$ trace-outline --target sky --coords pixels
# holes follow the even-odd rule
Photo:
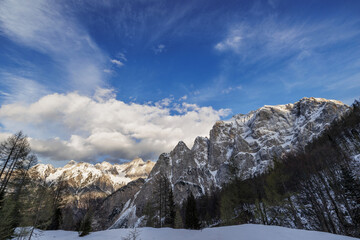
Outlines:
[[[140,156],[145,160],[156,160],[159,154],[170,151],[181,140],[191,147],[196,136],[208,136],[212,125],[218,120],[226,120],[239,113],[245,114],[262,106],[292,103],[304,97],[320,97],[339,100],[349,104],[360,97],[360,1],[302,1],[256,0],[252,1],[230,0],[165,1],[161,0],[78,0],[50,1],[40,0],[22,1],[0,0],[0,140],[21,129],[28,136],[33,150],[42,162],[61,166],[70,160],[90,162],[108,161],[117,164]]]

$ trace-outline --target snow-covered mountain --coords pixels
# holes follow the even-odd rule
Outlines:
[[[67,199],[67,203],[82,195],[91,195],[88,197],[105,197],[120,188],[126,185],[130,182],[139,178],[147,178],[155,163],[150,161],[145,162],[140,158],[136,158],[130,162],[122,164],[111,164],[105,161],[94,165],[89,163],[71,161],[63,167],[55,168],[49,164],[38,164],[29,170],[29,174],[32,179],[42,180],[52,185],[53,184],[65,183],[68,194]]]
[[[162,174],[167,176],[173,188],[175,202],[180,203],[187,197],[190,190],[196,197],[210,192],[212,188],[219,187],[236,176],[244,179],[267,170],[272,164],[274,158],[291,151],[295,151],[302,148],[325,129],[336,119],[342,116],[350,107],[338,101],[319,98],[304,98],[293,104],[262,107],[245,115],[241,114],[236,115],[228,121],[217,121],[210,132],[210,137],[197,137],[192,148],[188,148],[184,142],[180,142],[170,153],[161,154],[158,160],[141,189],[122,209],[120,216],[113,226],[115,228],[139,224],[146,203],[151,200],[156,185],[156,176]]]

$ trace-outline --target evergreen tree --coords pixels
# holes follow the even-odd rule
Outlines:
[[[179,229],[183,228],[184,226],[182,218],[179,210],[178,209],[175,213],[174,228]]]
[[[155,211],[153,205],[151,201],[148,201],[145,206],[144,209],[144,214],[146,217],[146,227],[155,227],[154,219],[155,217]]]
[[[234,203],[232,195],[232,193],[228,192],[227,192],[222,195],[220,203],[220,208],[221,218],[224,223],[230,223],[231,225],[231,221],[234,216]]]
[[[196,201],[191,191],[186,201],[185,214],[185,228],[190,229],[200,229],[199,219],[198,218],[198,214],[196,206]]]
[[[173,192],[170,186],[168,197],[168,201],[167,202],[168,204],[167,209],[167,213],[165,221],[165,224],[170,227],[174,228],[175,226],[175,216],[176,214],[175,209],[175,205],[173,197]]]
[[[89,209],[81,222],[79,230],[79,235],[80,237],[88,235],[91,231],[92,230],[91,226],[92,218],[92,213]]]
[[[160,174],[156,176],[155,182],[154,199],[153,205],[157,212],[158,216],[158,222],[156,225],[159,227],[163,227],[164,225],[168,226],[173,227],[174,223],[175,213],[175,209],[174,211],[175,206],[173,196],[172,187],[168,178],[166,175],[160,173]]]

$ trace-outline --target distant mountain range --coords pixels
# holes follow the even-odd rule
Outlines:
[[[49,164],[38,164],[29,170],[29,174],[32,179],[44,181],[50,185],[55,185],[61,183],[65,185],[65,202],[70,203],[74,201],[80,201],[84,198],[89,198],[93,199],[98,198],[104,198],[120,188],[126,185],[130,182],[139,178],[146,178],[156,163],[149,161],[145,162],[140,158],[136,158],[130,162],[122,164],[111,164],[105,161],[94,165],[89,163],[71,161],[63,167],[55,168]]]

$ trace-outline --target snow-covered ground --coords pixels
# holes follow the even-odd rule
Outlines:
[[[144,240],[198,240],[202,239],[211,240],[218,240],[222,239],[229,240],[233,239],[240,240],[320,240],[355,240],[355,238],[321,232],[301,230],[292,229],[275,226],[269,226],[250,224],[244,224],[246,225],[231,226],[215,228],[209,228],[201,230],[194,230],[176,229],[164,228],[160,229],[152,228],[142,228],[136,229],[140,232],[139,239]],[[76,232],[58,230],[60,231],[52,231],[36,232],[37,236],[33,239],[49,240],[52,239],[61,240],[81,239],[88,240],[99,239],[103,240],[110,239],[122,239],[128,235],[131,229],[115,229],[103,231],[94,232],[87,236],[80,238]]]

